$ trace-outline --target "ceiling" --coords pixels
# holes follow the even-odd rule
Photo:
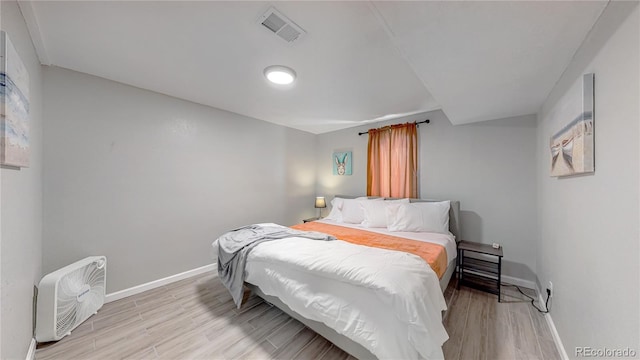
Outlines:
[[[607,3],[603,2],[395,2],[197,2],[139,1],[110,2],[86,1],[30,1],[19,3],[41,61],[44,65],[55,65],[313,133],[322,133],[442,108],[453,125],[536,113]],[[288,44],[258,23],[258,18],[273,5],[308,33],[300,42]],[[293,87],[286,89],[276,88],[266,82],[262,71],[269,65],[285,65],[295,69],[299,77]]]

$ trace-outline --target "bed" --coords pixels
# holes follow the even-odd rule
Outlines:
[[[364,228],[360,225],[324,220],[306,224],[300,230],[336,230],[338,239],[344,234],[367,232],[369,238],[402,237],[413,243],[432,243],[441,249],[440,259],[445,258],[437,272],[422,258],[413,254],[358,245],[345,241],[320,242],[296,237],[262,243],[255,247],[247,256],[245,284],[251,291],[306,325],[345,351],[359,359],[386,358],[443,358],[441,346],[448,337],[441,322],[441,311],[447,308],[442,294],[455,270],[456,242],[460,234],[458,202],[451,200],[448,215],[449,234],[410,232],[391,232],[384,228]],[[432,202],[436,201],[412,199],[411,202]],[[350,196],[335,196],[341,199],[355,199]]]

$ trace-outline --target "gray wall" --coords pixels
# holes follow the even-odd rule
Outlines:
[[[367,137],[356,134],[380,124],[358,127],[317,136],[60,68],[44,69],[45,140],[43,146],[42,73],[16,2],[1,2],[2,28],[8,32],[31,75],[31,168],[19,170],[0,169],[0,300],[0,358],[24,358],[31,336],[31,287],[46,273],[86,256],[102,253],[109,258],[108,293],[212,263],[209,254],[210,243],[224,231],[250,222],[272,221],[288,225],[315,214],[313,195],[364,194],[366,186],[366,157]],[[553,319],[570,356],[576,346],[633,347],[640,351],[639,315],[639,183],[638,110],[639,17],[637,3],[611,3],[543,106],[537,120],[531,116],[453,127],[441,110],[404,119],[410,121],[430,118],[431,124],[420,127],[420,197],[461,200],[464,239],[505,245],[505,274],[531,280],[536,272],[541,285],[554,281]],[[586,72],[596,72],[596,174],[564,179],[549,178],[548,138],[562,126],[549,115]],[[331,175],[331,153],[335,150],[354,151],[354,175],[342,177]]]
[[[540,282],[545,288],[549,280],[553,281],[554,293],[551,314],[568,355],[573,358],[577,346],[620,348],[630,347],[640,353],[639,312],[639,200],[638,191],[639,149],[638,145],[640,84],[639,63],[640,26],[637,2],[611,2],[602,15],[545,103],[539,115],[538,144],[539,227],[540,231],[536,260]],[[566,178],[553,178],[549,176],[550,163],[549,138],[566,124],[569,119],[556,119],[552,112],[562,106],[570,91],[580,91],[582,74],[595,72],[595,174]]]
[[[535,260],[532,255],[535,249],[536,230],[536,115],[525,116],[515,119],[504,119],[453,127],[442,111],[434,111],[390,122],[337,131],[318,136],[317,163],[318,184],[316,193],[329,199],[335,194],[363,195],[366,191],[367,136],[358,136],[357,133],[386,124],[429,119],[432,123],[419,126],[419,170],[420,194],[421,198],[456,199],[461,201],[462,237],[466,240],[487,243],[497,242],[504,246],[505,258],[504,274],[528,280],[535,280]],[[332,153],[336,150],[353,150],[353,176],[332,175]]]
[[[1,346],[0,359],[24,359],[32,337],[32,306],[33,286],[39,282],[41,274],[42,232],[42,132],[43,123],[42,102],[42,72],[25,23],[16,2],[12,1],[1,1],[1,28],[6,31],[27,69],[30,77],[30,167],[20,169],[0,168],[0,255],[1,259],[0,272],[1,293],[0,298],[1,331],[0,342]]]
[[[108,259],[108,293],[213,263],[210,254],[211,243],[225,231],[248,223],[273,222],[289,225],[314,214],[313,202],[315,182],[315,135],[200,105],[73,71],[51,67],[44,70],[46,124],[44,182],[44,250],[43,271],[48,272],[89,255],[106,255]]]

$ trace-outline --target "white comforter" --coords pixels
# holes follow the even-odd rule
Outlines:
[[[320,242],[301,238],[288,238],[280,240],[262,243],[249,254],[246,266],[247,282],[258,286],[265,294],[275,296],[303,317],[323,323],[365,347],[380,359],[443,359],[441,346],[448,338],[441,319],[441,313],[446,307],[437,276],[430,266],[419,257],[411,254],[356,245],[341,241]]]

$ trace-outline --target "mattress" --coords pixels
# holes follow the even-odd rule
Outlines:
[[[248,256],[246,267],[246,282],[259,287],[265,294],[276,297],[302,317],[322,323],[364,347],[380,359],[439,359],[443,357],[441,346],[448,338],[441,320],[441,313],[446,306],[437,275],[430,265],[418,256],[400,251],[382,249],[352,244],[344,241],[323,242],[294,237],[259,244]],[[455,257],[455,242],[452,235],[428,233],[412,233],[408,234],[390,233],[394,236],[405,235],[410,239],[440,244],[450,263]],[[370,231],[385,233],[385,229],[366,229]],[[336,222],[323,221],[332,224]]]
[[[455,237],[450,233],[445,234],[426,232],[392,232],[384,228],[370,228],[357,224],[340,223],[329,220],[321,220],[293,226],[294,229],[323,232],[332,235],[339,239],[353,243],[368,246],[378,247],[391,250],[404,251],[412,253],[421,257],[428,263],[437,274],[441,280],[447,268],[457,256]]]

